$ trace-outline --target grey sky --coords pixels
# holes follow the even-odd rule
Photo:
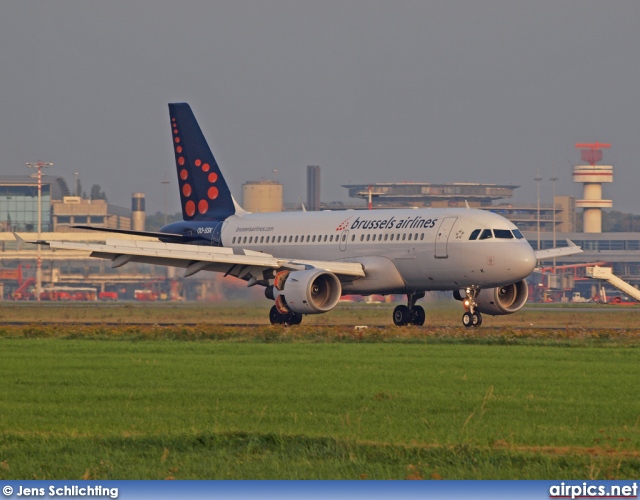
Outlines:
[[[276,168],[288,202],[299,201],[305,196],[306,164],[322,166],[322,201],[347,199],[343,183],[393,181],[518,183],[517,201],[535,201],[537,171],[542,174],[542,201],[551,200],[551,176],[560,176],[557,193],[581,196],[581,187],[572,183],[570,166],[580,158],[574,142],[612,142],[605,158],[614,162],[614,184],[605,187],[605,197],[614,199],[614,209],[640,213],[637,191],[640,184],[640,28],[640,1],[553,1],[301,1],[78,1],[32,2],[4,0],[0,5],[0,167],[3,174],[26,173],[25,161],[54,161],[52,172],[73,181],[73,171],[79,171],[85,191],[98,182],[114,203],[129,207],[132,191],[146,192],[148,211],[162,210],[162,176],[169,177],[168,210],[179,211],[167,102],[189,101],[237,198],[243,181],[271,178]]]

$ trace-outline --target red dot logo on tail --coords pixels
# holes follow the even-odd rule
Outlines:
[[[200,200],[198,204],[198,211],[202,214],[206,213],[208,209],[208,202],[205,200]]]
[[[219,194],[218,189],[214,186],[213,186],[208,189],[208,197],[213,200],[213,199],[217,198],[218,194]]]
[[[186,197],[187,197],[191,196],[192,190],[190,184],[184,184],[182,190],[183,195]]]
[[[185,212],[187,216],[192,217],[195,213],[195,203],[191,200],[189,200],[185,205]]]

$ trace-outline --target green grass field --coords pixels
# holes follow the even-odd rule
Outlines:
[[[234,301],[219,303],[61,303],[2,302],[0,308],[0,323],[17,321],[69,323],[73,324],[82,323],[170,323],[175,324],[186,323],[209,324],[239,323],[253,325],[269,325],[268,312],[273,303],[266,299],[255,302]],[[496,317],[484,315],[483,327],[514,328],[528,327],[589,328],[601,326],[607,328],[637,328],[640,306],[612,306],[593,304],[528,304],[516,314]],[[359,325],[392,326],[392,310],[396,304],[341,303],[328,314],[310,315],[304,317],[303,325]],[[459,302],[452,299],[436,301],[431,296],[421,302],[427,312],[426,327],[460,326],[463,310]]]
[[[628,331],[620,338],[563,334],[560,343],[528,336],[474,333],[429,335],[416,328],[354,334],[352,328],[305,330],[256,328],[250,333],[216,335],[216,326],[206,336],[196,335],[198,329],[155,330],[59,327],[52,330],[35,326],[0,330],[0,478],[97,479],[158,478],[418,478],[636,478],[640,467],[640,356],[636,334]]]

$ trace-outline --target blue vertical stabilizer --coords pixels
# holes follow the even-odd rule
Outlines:
[[[171,123],[173,146],[177,170],[183,216],[185,221],[196,220],[223,220],[229,216],[235,214],[239,208],[235,203],[225,180],[190,107],[187,103],[170,103],[169,107]]]

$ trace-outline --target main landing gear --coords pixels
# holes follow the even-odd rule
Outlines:
[[[270,320],[271,324],[283,324],[288,326],[300,324],[302,320],[302,314],[294,312],[280,313],[275,305],[271,309],[269,315]]]
[[[479,327],[482,323],[482,314],[476,309],[477,305],[475,298],[479,290],[476,288],[467,288],[465,291],[466,296],[463,298],[459,291],[455,290],[453,293],[454,299],[462,301],[466,310],[462,317],[462,322],[465,327]]]
[[[425,296],[424,291],[419,293],[411,294],[407,294],[408,300],[408,306],[400,305],[395,308],[393,314],[393,321],[396,326],[404,326],[410,324],[421,326],[424,324],[426,315],[423,307],[415,305],[416,301]]]

